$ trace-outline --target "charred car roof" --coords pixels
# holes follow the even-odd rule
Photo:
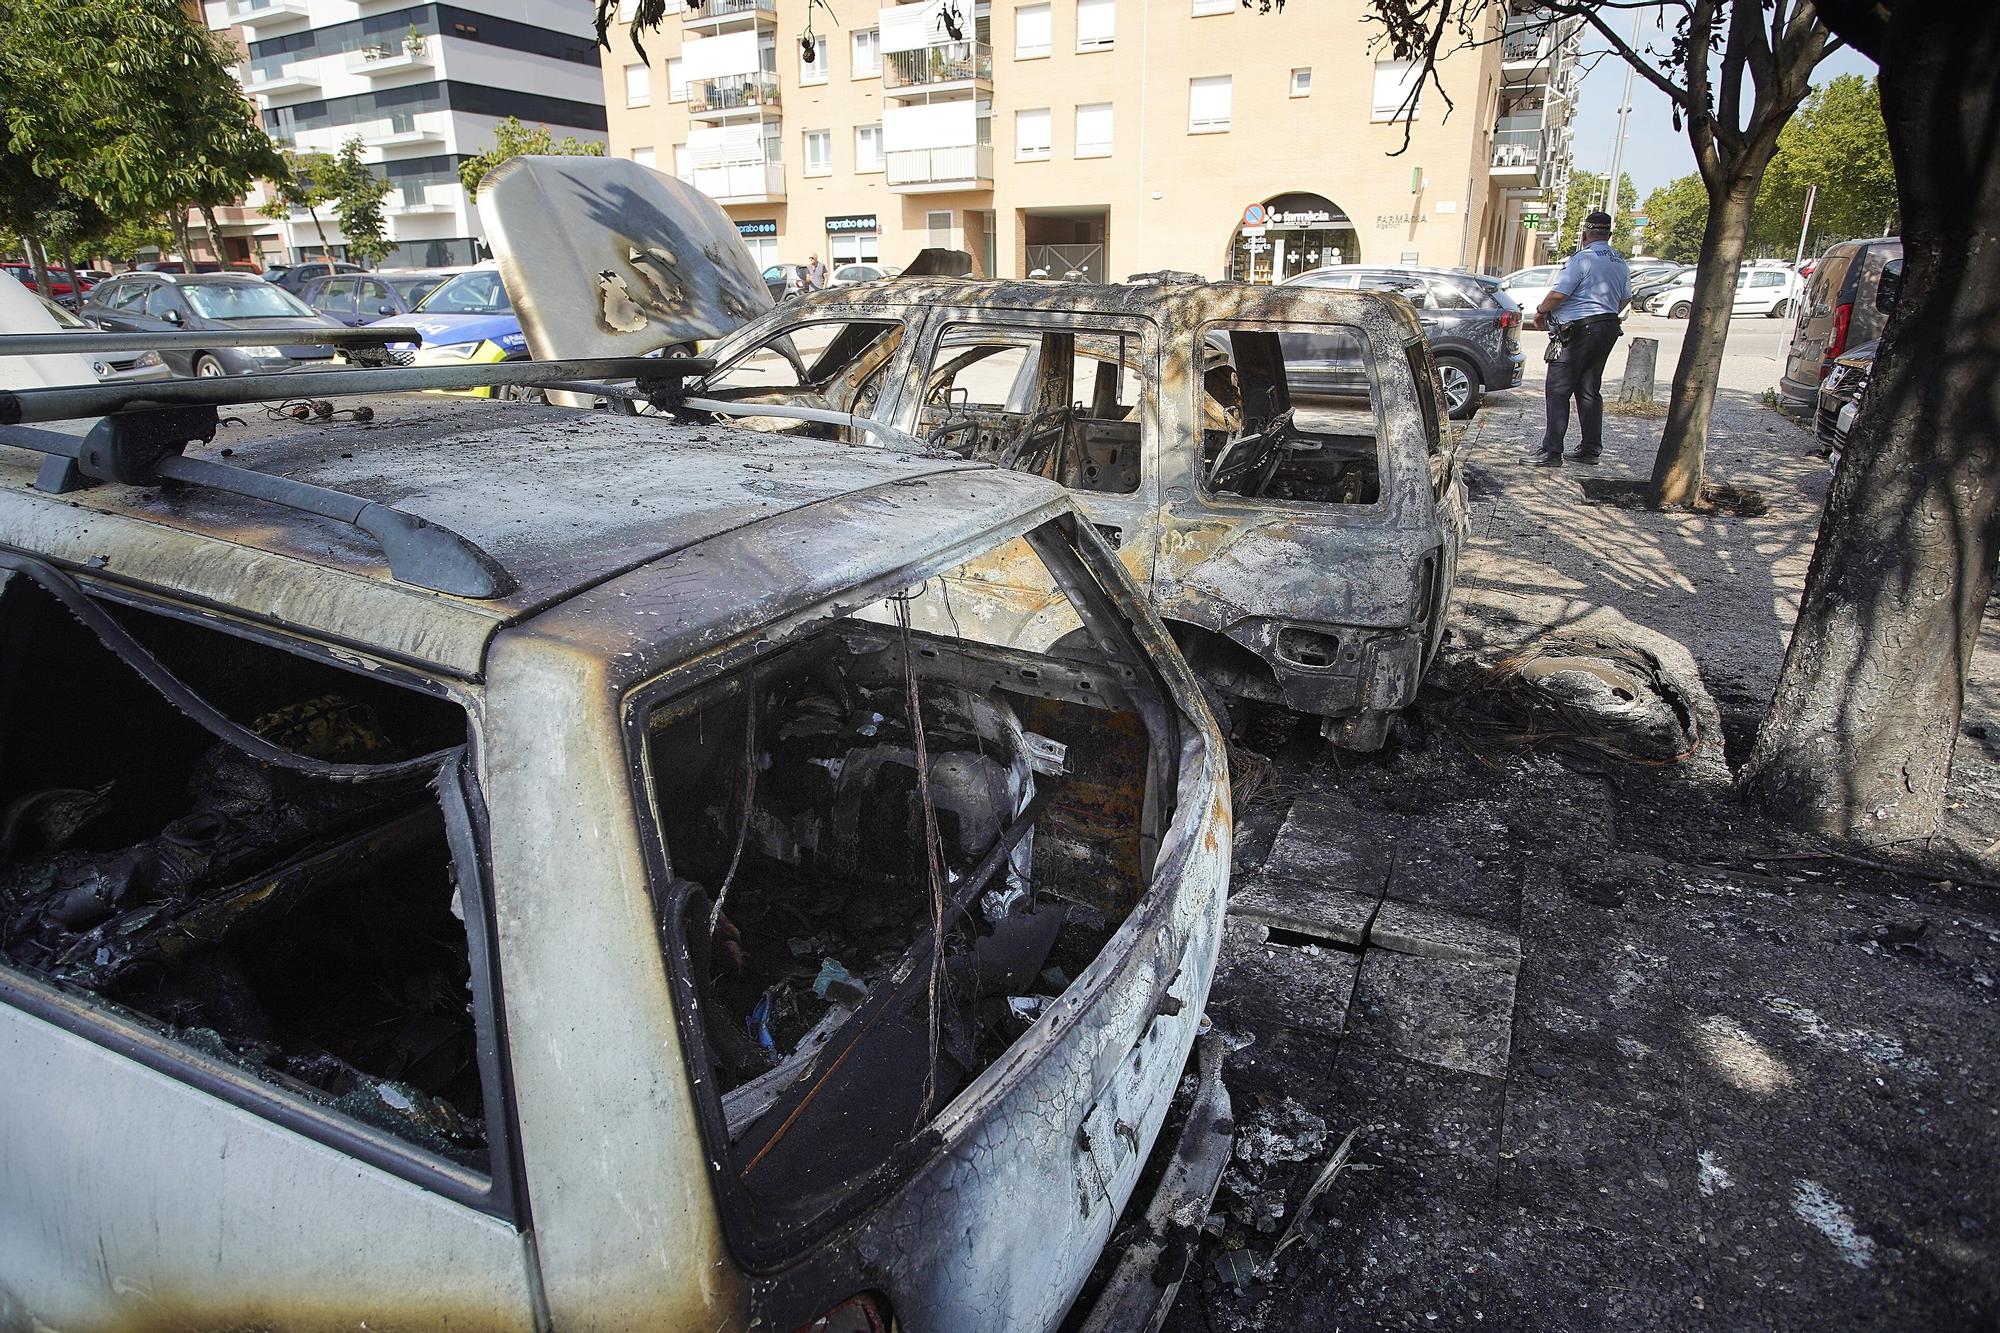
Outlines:
[[[31,489],[40,454],[0,446],[0,527],[9,545],[78,569],[468,678],[478,676],[488,638],[499,629],[662,557],[759,524],[783,548],[810,547],[820,532],[861,515],[895,533],[902,551],[942,549],[989,530],[1000,518],[1062,503],[1055,484],[962,461],[802,438],[510,404],[387,409],[372,427],[332,424],[232,445],[232,464],[326,486],[401,509],[464,534],[504,566],[517,585],[503,597],[472,601],[394,581],[379,547],[348,525],[201,488],[103,485],[58,497]],[[731,562],[726,601],[767,602],[789,559],[765,575],[754,563]],[[867,505],[814,506],[867,495]]]

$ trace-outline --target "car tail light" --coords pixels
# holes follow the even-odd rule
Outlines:
[[[1499,326],[1503,331],[1513,326],[1519,317],[1518,311],[1503,310],[1499,317]]]
[[[859,1294],[849,1298],[816,1319],[801,1327],[796,1333],[889,1333],[891,1323],[883,1306],[871,1295]]]
[[[1848,336],[1852,310],[1852,303],[1842,303],[1836,307],[1833,315],[1831,334],[1823,356],[1820,376],[1823,380],[1831,368],[1833,362],[1845,349]]]

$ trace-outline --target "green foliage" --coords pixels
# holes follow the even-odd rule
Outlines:
[[[1684,263],[1695,263],[1699,257],[1709,206],[1707,191],[1698,174],[1690,173],[1652,191],[1647,197],[1644,210],[1651,223],[1644,233],[1649,252],[1662,258]]]
[[[105,257],[122,262],[133,262],[149,252],[164,253],[172,242],[171,230],[159,218],[126,219],[110,227],[96,242],[95,249]]]
[[[10,0],[3,9],[7,40],[0,44],[0,103],[10,151],[28,157],[35,174],[97,204],[112,217],[157,216],[230,201],[279,168],[278,156],[228,69],[237,57],[226,44],[190,18],[178,0]]]
[[[1879,234],[1886,223],[1893,227],[1900,211],[1877,84],[1862,75],[1843,75],[1815,89],[1780,134],[1776,153],[1761,182],[1751,222],[1749,252],[1790,258],[1797,248],[1808,186],[1818,185],[1807,252],[1816,253],[1838,240]]]
[[[362,144],[358,137],[347,140],[334,160],[332,187],[337,197],[336,213],[350,259],[365,266],[374,266],[393,248],[388,237],[383,205],[391,189],[386,179],[376,174],[361,160]]]
[[[479,185],[485,175],[506,160],[522,155],[580,155],[603,156],[607,149],[602,142],[579,140],[570,135],[557,139],[547,125],[527,126],[516,117],[510,116],[495,126],[493,148],[460,164],[460,177],[468,199],[476,202]]]
[[[1566,258],[1579,248],[1581,223],[1586,214],[1603,208],[1607,178],[1605,174],[1573,169],[1566,194],[1561,234],[1553,237],[1553,257]],[[1622,254],[1632,254],[1631,216],[1637,205],[1636,189],[1628,174],[1621,173],[1618,194],[1618,210],[1615,216],[1611,241],[1613,248]],[[1553,211],[1548,215],[1553,226]]]

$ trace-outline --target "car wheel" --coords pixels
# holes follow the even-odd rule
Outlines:
[[[220,361],[212,355],[203,353],[195,359],[193,367],[194,375],[200,378],[213,378],[226,376],[227,371]]]
[[[1437,358],[1438,372],[1445,396],[1448,414],[1454,420],[1469,419],[1477,409],[1480,401],[1482,385],[1479,373],[1470,363],[1455,357]]]
[[[1669,312],[1669,317],[1676,319],[1688,319],[1691,314],[1691,303],[1683,301],[1673,305]]]
[[[1782,318],[1790,313],[1791,305],[1790,300],[1781,300],[1774,305],[1768,313],[1768,317],[1773,319]]]

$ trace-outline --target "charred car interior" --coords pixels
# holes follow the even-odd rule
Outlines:
[[[1358,331],[1328,325],[1309,334],[1266,325],[1212,325],[1203,341],[1207,354],[1200,389],[1202,483],[1207,492],[1255,499],[1370,506],[1381,501],[1383,426],[1372,374],[1367,373],[1366,346]],[[1363,373],[1335,375],[1331,367],[1359,367]]]
[[[244,1067],[273,1088],[334,1109],[466,1166],[487,1165],[483,1096],[470,995],[468,945],[431,770],[397,762],[442,753],[465,743],[465,715],[451,703],[186,621],[100,599],[96,605],[155,662],[264,742],[357,778],[349,781],[277,768],[199,726],[132,671],[132,665],[43,589],[15,574],[0,596],[0,952],[12,963],[143,1017],[173,1039]]]
[[[1100,612],[1078,611],[1096,633],[1064,657],[1022,652],[951,632],[948,602],[965,571],[955,568],[693,689],[654,702],[644,711],[644,766],[672,878],[665,912],[699,1034],[704,1086],[716,1089],[729,1193],[753,1246],[776,1245],[836,1214],[840,1204],[934,1146],[928,1126],[937,1113],[1031,1029],[1089,968],[1146,891],[1162,834],[1172,817],[1179,727],[1138,647]],[[1051,528],[1010,544],[1047,550],[1065,540]],[[1051,588],[1075,582],[1042,565]]]

